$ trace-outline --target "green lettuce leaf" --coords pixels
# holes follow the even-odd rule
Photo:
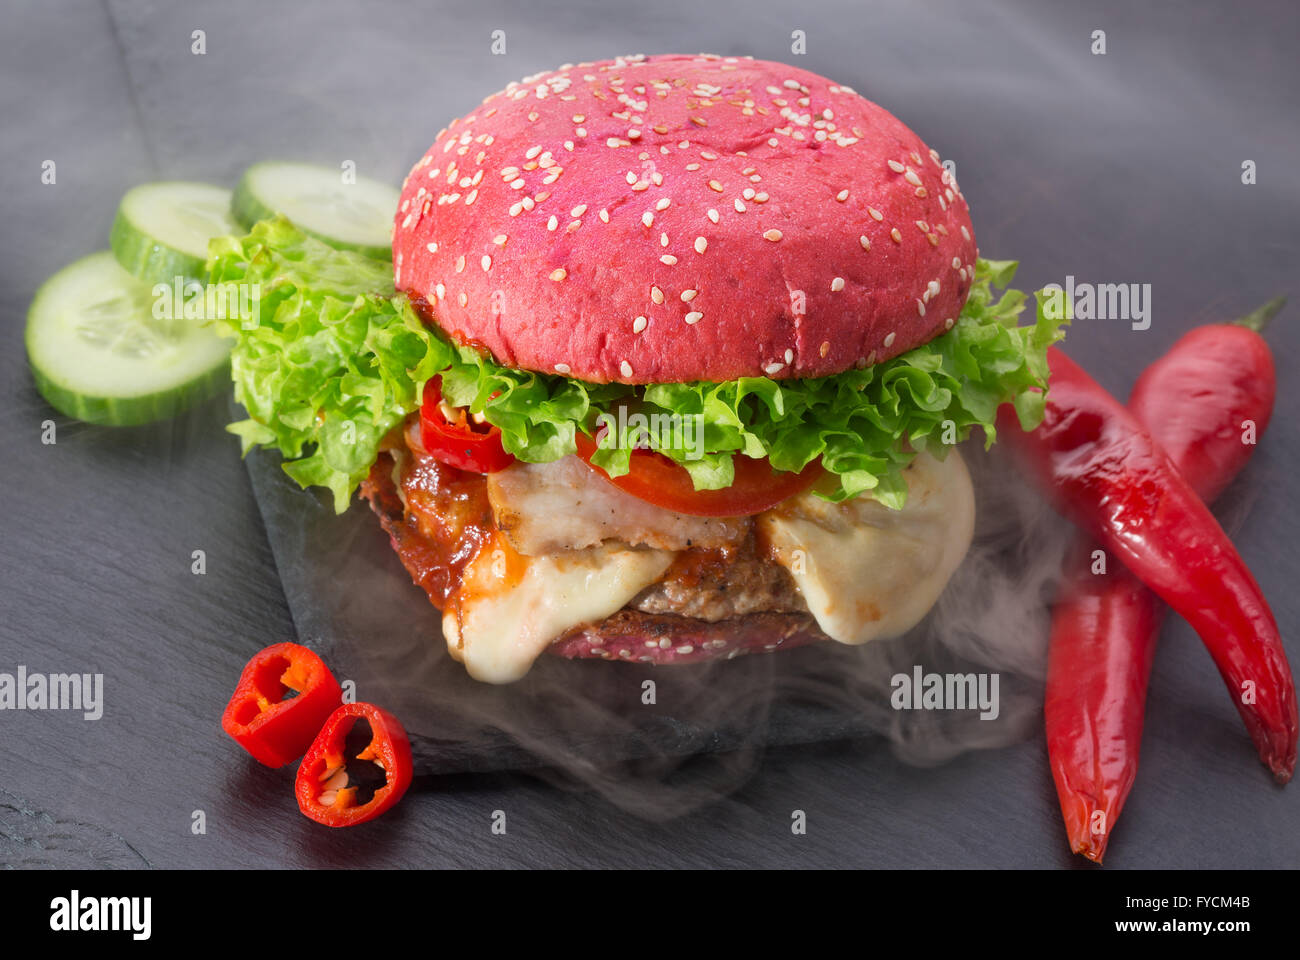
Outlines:
[[[1062,322],[1045,316],[1041,299],[1034,324],[1017,325],[1027,297],[1017,289],[993,294],[1013,279],[1016,262],[979,260],[968,301],[950,332],[884,363],[823,378],[776,381],[763,377],[643,386],[597,384],[505,367],[473,348],[457,345],[423,323],[405,296],[393,291],[390,264],[330,248],[279,217],[256,224],[248,236],[213,239],[209,251],[209,283],[255,283],[260,293],[256,317],[217,322],[237,342],[231,355],[235,394],[249,417],[227,428],[241,438],[243,449],[274,446],[285,458],[284,470],[303,486],[327,486],[340,513],[376,458],[381,440],[417,407],[425,380],[439,374],[447,402],[468,407],[501,429],[503,448],[525,462],[548,462],[574,452],[576,431],[598,436],[597,417],[634,410],[659,423],[690,423],[694,430],[649,430],[646,443],[687,469],[697,489],[723,489],[733,482],[733,456],[768,457],[778,470],[797,471],[818,458],[836,480],[818,490],[835,501],[866,493],[896,509],[907,499],[902,470],[920,450],[939,456],[980,426],[989,445],[994,441],[996,409],[1012,401],[1024,429],[1041,422],[1047,378],[1046,348],[1062,337]],[[627,473],[630,455],[627,445],[600,448],[592,459],[614,477]]]

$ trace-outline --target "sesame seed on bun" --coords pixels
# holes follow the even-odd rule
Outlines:
[[[959,314],[970,288],[977,249],[966,202],[938,155],[893,115],[843,85],[789,65],[736,57],[656,55],[569,66],[513,84],[443,130],[405,181],[392,238],[396,287],[427,302],[432,316],[456,341],[484,346],[502,364],[594,382],[653,383],[730,380],[741,376],[820,377],[889,359],[942,334]]]

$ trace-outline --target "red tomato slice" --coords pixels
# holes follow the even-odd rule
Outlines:
[[[443,412],[440,377],[433,377],[426,383],[421,410],[421,438],[426,451],[440,461],[463,470],[481,473],[491,473],[501,470],[515,462],[515,457],[503,450],[500,429],[496,426],[475,424],[467,418],[463,408],[456,408],[456,419],[450,421]]]
[[[598,448],[594,439],[578,431],[576,438],[578,456],[602,478],[642,500],[675,512],[694,516],[725,517],[748,516],[767,509],[810,487],[825,472],[817,460],[798,473],[776,471],[766,459],[755,459],[739,454],[734,456],[735,480],[730,487],[720,490],[695,490],[689,473],[682,466],[655,451],[635,450],[631,453],[629,474],[613,478],[589,461]]]

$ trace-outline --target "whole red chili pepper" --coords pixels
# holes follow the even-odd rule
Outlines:
[[[1294,682],[1275,621],[1261,590],[1223,530],[1165,452],[1131,413],[1058,349],[1048,349],[1051,379],[1043,424],[1031,433],[1021,432],[1010,406],[1000,411],[1000,424],[1041,482],[1070,517],[1189,622],[1202,639],[1220,671],[1262,759],[1280,783],[1290,780],[1296,761],[1297,711]]]
[[[299,807],[303,814],[316,822],[333,827],[353,826],[376,818],[396,804],[410,785],[413,775],[412,753],[408,737],[401,723],[390,713],[369,703],[352,703],[338,708],[328,719],[302,761],[296,777],[295,790]],[[363,720],[369,727],[369,736],[361,743],[349,743],[350,736]],[[368,769],[373,764],[380,773]]]
[[[1108,840],[1136,776],[1146,696],[1163,608],[1158,598],[1123,567],[1109,569],[1104,576],[1090,572],[1090,550],[1084,550],[1072,568],[1053,611],[1044,711],[1049,759],[1071,850],[1101,863]],[[1091,546],[1085,536],[1079,547]]]
[[[1094,546],[1081,539],[1082,556],[1063,585],[1054,609],[1045,702],[1045,720],[1050,763],[1072,850],[1099,863],[1136,775],[1147,687],[1165,606],[1125,568],[1111,569],[1099,576],[1090,569]],[[1246,463],[1255,445],[1243,439],[1243,430],[1262,435],[1271,417],[1276,385],[1272,355],[1258,332],[1285,302],[1281,297],[1233,325],[1208,325],[1189,332],[1140,376],[1128,406],[1168,454],[1199,496],[1210,503]]]
[[[311,650],[294,643],[279,643],[261,650],[246,665],[222,718],[222,728],[259,762],[272,767],[281,767],[301,757],[313,740],[324,722],[341,702],[342,692],[340,686],[324,662]]]
[[[1255,447],[1242,438],[1252,420],[1256,437],[1262,434],[1270,422],[1276,389],[1276,379],[1272,354],[1260,332],[1286,301],[1279,297],[1235,323],[1207,325],[1190,331],[1137,379],[1127,407],[1149,429],[1205,502],[1215,500],[1249,458]]]

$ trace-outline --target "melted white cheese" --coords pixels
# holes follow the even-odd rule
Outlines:
[[[614,544],[538,557],[522,557],[498,534],[465,569],[461,589],[443,617],[443,631],[452,657],[463,662],[469,674],[479,681],[501,684],[519,680],[548,645],[574,626],[604,619],[622,608],[641,590],[660,579],[676,555],[668,551],[644,549],[636,550]]]
[[[930,610],[969,548],[974,528],[974,495],[961,455],[953,450],[942,463],[923,453],[905,471],[909,489],[907,507],[895,512],[866,497],[835,505],[806,492],[756,517],[757,528],[778,562],[789,570],[821,630],[840,643],[857,644],[906,632]],[[573,627],[609,617],[664,574],[676,555],[671,550],[633,549],[614,541],[590,548],[527,557],[516,551],[505,535],[498,531],[463,572],[462,585],[443,618],[443,631],[451,653],[477,681],[506,684],[522,678],[545,648]]]
[[[809,492],[800,495],[759,516],[757,523],[778,561],[790,571],[819,627],[830,637],[845,644],[860,644],[876,638],[898,636],[910,629],[931,609],[969,548],[974,529],[974,495],[964,463],[955,449],[941,462],[923,453],[905,470],[909,491],[905,508],[897,512],[863,496],[841,504],[828,503]]]
[[[573,454],[556,461],[536,464],[520,462],[487,476],[487,490],[496,523],[519,553],[536,556],[595,546],[610,540],[668,550],[719,547],[744,541],[752,525],[748,518],[710,518],[679,514],[640,499],[608,482]]]

